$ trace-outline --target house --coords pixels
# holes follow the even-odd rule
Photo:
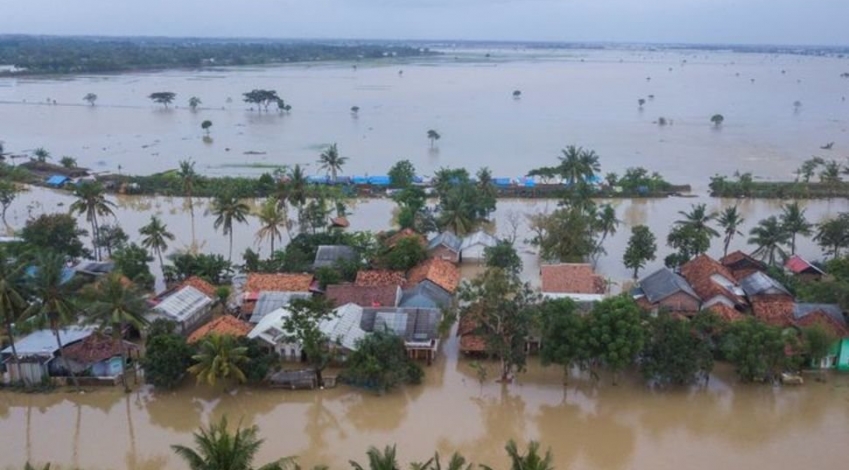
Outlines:
[[[322,321],[319,325],[319,330],[329,338],[331,342],[341,348],[343,352],[356,350],[358,341],[365,337],[366,333],[360,326],[363,313],[363,308],[354,304],[348,304],[338,307],[334,310],[335,316],[329,319]]]
[[[729,307],[743,310],[746,306],[743,289],[739,286],[732,273],[717,261],[702,253],[680,267],[680,275],[685,279],[702,301],[701,308],[707,308],[717,303],[722,303]]]
[[[383,245],[388,248],[394,248],[397,244],[400,241],[407,238],[415,238],[421,245],[423,247],[427,248],[428,244],[427,239],[421,234],[410,228],[405,228],[394,233],[383,241]]]
[[[288,273],[249,273],[242,283],[237,284],[234,278],[234,291],[242,293],[239,299],[241,303],[240,310],[242,315],[249,316],[253,314],[259,298],[262,292],[271,292],[300,293],[309,294],[313,286],[313,275],[305,273],[298,274]]]
[[[412,288],[404,290],[398,306],[409,308],[421,308],[440,309],[447,308],[453,303],[453,295],[441,287],[429,280],[423,280]]]
[[[790,326],[794,323],[793,314],[795,300],[791,293],[779,282],[759,270],[740,280],[740,284],[748,299],[754,316],[764,322],[775,326],[786,327]]]
[[[817,281],[821,279],[826,273],[798,255],[793,255],[784,263],[784,270],[804,280]]]
[[[606,284],[604,278],[596,274],[591,265],[584,263],[560,263],[560,264],[541,265],[542,296],[549,299],[568,298],[578,301],[587,302],[593,302],[603,300],[606,290]]]
[[[435,359],[439,344],[439,334],[438,329],[442,316],[440,310],[436,309],[410,308],[363,308],[360,326],[363,331],[371,333],[375,331],[388,330],[403,339],[408,356],[413,359],[425,359],[429,365]]]
[[[701,304],[701,299],[685,279],[668,268],[663,268],[640,280],[638,287],[633,290],[632,294],[637,303],[643,308],[656,313],[661,309],[687,314],[693,314],[699,311]]]
[[[459,263],[461,258],[461,250],[462,240],[453,233],[446,231],[439,234],[429,241],[427,248],[427,252],[430,257],[447,261],[454,263]]]
[[[762,272],[756,272],[740,280],[740,285],[750,302],[760,299],[771,299],[780,298],[792,300],[793,298],[789,291],[779,282]]]
[[[230,315],[223,315],[196,329],[187,339],[187,343],[192,344],[198,342],[211,335],[226,336],[231,336],[237,338],[246,336],[252,330],[252,326],[248,323],[238,319]]]
[[[189,334],[195,329],[209,320],[211,316],[211,309],[215,300],[194,287],[187,285],[164,298],[161,302],[154,306],[151,312],[147,316],[149,322],[162,318],[175,322],[177,326],[177,331],[185,335]]]
[[[363,307],[393,307],[397,306],[402,296],[402,292],[400,286],[360,286],[353,284],[338,284],[334,285],[328,285],[325,291],[326,298],[333,301],[334,305],[339,306],[351,303]]]
[[[486,352],[486,340],[476,332],[480,326],[478,321],[471,315],[466,315],[460,319],[457,334],[460,339],[460,351],[466,354],[480,354]]]
[[[67,346],[63,346],[62,355],[68,362],[68,366],[75,374],[92,377],[117,379],[124,371],[122,356],[122,346],[131,362],[139,359],[139,347],[133,343],[123,340],[116,340],[110,336],[95,332],[84,339]]]
[[[408,279],[407,286],[414,286],[423,281],[428,280],[432,282],[449,293],[453,295],[459,285],[460,279],[460,272],[456,265],[448,261],[438,258],[431,258],[409,270],[407,278]]]
[[[55,174],[49,177],[45,182],[48,185],[54,187],[61,187],[71,180],[67,176]]]
[[[493,247],[497,245],[498,241],[495,237],[481,230],[479,230],[463,238],[460,248],[460,258],[461,262],[482,262],[484,259],[484,250],[488,247]]]
[[[849,367],[849,358],[843,348],[849,346],[845,341],[849,336],[849,325],[842,309],[839,305],[831,304],[799,303],[794,305],[793,316],[796,325],[800,327],[809,327],[815,325],[821,326],[836,339],[828,355],[821,360],[819,364],[813,364],[816,368],[837,368],[843,370]]]
[[[315,269],[326,267],[333,267],[342,262],[350,262],[358,260],[358,254],[354,248],[344,245],[319,245],[313,265]]]
[[[299,361],[304,359],[301,345],[289,334],[285,331],[284,326],[286,320],[291,316],[291,312],[285,308],[279,308],[265,315],[259,322],[246,336],[250,339],[257,339],[265,344],[283,358],[293,361]]]
[[[87,277],[91,281],[92,281],[113,271],[115,266],[115,263],[111,261],[98,262],[83,260],[72,268],[77,274]]]
[[[767,268],[766,264],[743,252],[738,250],[731,253],[720,259],[720,263],[729,270],[736,280],[738,281],[756,272],[766,272]]]
[[[360,270],[357,274],[355,285],[364,286],[390,286],[397,285],[403,287],[407,282],[405,274],[403,271],[380,270]]]
[[[241,312],[249,316],[249,322],[252,324],[258,324],[265,315],[281,307],[288,307],[294,299],[308,299],[312,297],[312,294],[307,292],[290,292],[268,291],[263,291],[258,294],[255,301],[247,301],[243,304]]]
[[[707,311],[713,313],[721,319],[727,322],[735,322],[743,319],[746,317],[741,312],[721,302],[717,302],[701,311]]]
[[[8,373],[10,382],[23,382],[29,384],[39,383],[51,376],[65,376],[65,370],[58,357],[58,347],[56,337],[52,330],[45,329],[36,331],[16,341],[15,346],[19,360],[20,372],[14,365],[11,346],[0,351],[0,357]],[[59,330],[59,337],[64,347],[86,339],[96,331],[90,327],[69,327]]]

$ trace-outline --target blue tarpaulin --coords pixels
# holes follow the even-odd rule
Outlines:
[[[354,176],[350,179],[353,183],[354,184],[361,185],[368,184],[368,178],[361,176]]]
[[[390,180],[389,176],[373,176],[368,178],[368,182],[373,185],[386,186],[390,185]]]
[[[523,183],[525,187],[535,187],[536,183],[533,178],[529,177],[525,177],[527,178],[524,178]]]
[[[48,185],[55,186],[60,186],[69,180],[69,178],[65,176],[61,175],[54,175],[49,178],[48,178],[46,182]]]
[[[494,177],[493,182],[496,186],[510,186],[511,184],[511,179],[509,178],[495,178]]]
[[[308,176],[307,178],[307,182],[313,184],[325,184],[329,181],[327,176]]]
[[[75,273],[74,269],[67,267],[63,267],[61,272],[60,279],[60,285],[68,282],[74,277]],[[24,271],[26,276],[30,278],[34,278],[38,273],[38,267],[33,265],[27,267]]]

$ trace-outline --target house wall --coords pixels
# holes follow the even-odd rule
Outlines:
[[[459,253],[452,251],[446,247],[441,245],[433,249],[428,252],[428,255],[433,258],[439,258],[448,261],[458,263],[460,259]]]
[[[682,292],[679,292],[668,297],[657,303],[656,307],[670,309],[668,310],[679,312],[697,312],[700,306],[698,300]]]
[[[282,344],[278,343],[272,348],[279,356],[285,360],[295,362],[300,362],[302,354],[302,349],[300,345],[295,343],[288,343]]]
[[[41,383],[48,375],[48,369],[46,364],[29,362],[21,363],[17,366],[9,361],[6,366],[10,382],[14,383],[23,381],[25,383],[31,385]],[[18,366],[20,370],[20,375],[18,372]]]
[[[179,324],[182,334],[187,336],[200,326],[210,321],[212,316],[211,313],[212,303],[200,309],[192,314],[181,322]]]
[[[485,246],[478,244],[480,245],[474,245],[467,248],[462,251],[462,262],[480,262],[484,260],[484,252]]]

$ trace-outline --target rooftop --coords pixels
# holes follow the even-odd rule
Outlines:
[[[793,318],[802,326],[808,326],[820,319],[839,337],[845,337],[849,336],[849,326],[840,306],[835,304],[798,303],[794,305],[793,314]]]
[[[405,290],[399,303],[399,307],[418,308],[443,308],[448,306],[452,303],[453,297],[450,293],[429,280],[424,280],[412,288]]]
[[[431,258],[411,269],[408,274],[408,285],[415,285],[424,280],[428,280],[452,294],[456,291],[460,281],[460,271],[454,264],[448,261],[436,258]]]
[[[388,247],[392,248],[401,240],[405,238],[410,238],[415,237],[420,243],[424,247],[428,245],[426,238],[421,234],[409,228],[405,228],[398,231],[386,239],[383,244]]]
[[[128,351],[132,349],[139,349],[136,345],[127,341],[116,340],[110,336],[98,333],[94,333],[82,340],[68,346],[64,346],[62,352],[62,356],[79,363],[94,363],[106,360],[122,354],[122,342]]]
[[[337,284],[335,285],[328,285],[325,291],[325,296],[339,306],[351,303],[364,307],[383,306],[396,306],[400,296],[400,288],[398,285],[392,286],[360,286],[353,284]]]
[[[245,291],[250,292],[271,291],[294,292],[309,292],[311,284],[313,279],[313,275],[305,273],[301,274],[281,273],[249,273],[245,286]]]
[[[183,281],[179,287],[190,286],[198,290],[211,298],[216,298],[216,288],[210,283],[204,280],[197,276],[191,276]]]
[[[743,292],[737,284],[733,275],[726,267],[707,255],[701,254],[681,266],[681,274],[687,281],[700,298],[707,301],[721,295],[736,304],[746,303],[742,297]]]
[[[440,246],[443,246],[455,252],[459,252],[463,241],[452,232],[446,231],[437,235],[428,242],[427,249],[430,250],[434,249]]]
[[[22,338],[18,339],[15,343],[17,353],[20,357],[35,356],[52,357],[58,349],[55,335],[52,330],[45,329],[36,331]],[[87,327],[70,327],[59,330],[59,336],[63,345],[68,345],[84,339],[93,334],[95,328]],[[3,350],[1,354],[12,354],[11,346]]]
[[[187,342],[191,344],[199,341],[210,335],[241,337],[246,336],[252,329],[251,325],[230,315],[224,315],[200,327],[196,330],[188,337]]]
[[[688,294],[694,298],[699,299],[698,296],[686,280],[681,276],[667,268],[663,268],[644,278],[639,282],[640,290],[649,302],[653,304],[659,302],[672,295],[681,292]]]
[[[191,286],[184,286],[164,299],[153,309],[179,322],[183,321],[192,315],[213,302],[213,299],[197,289]]]
[[[498,241],[495,237],[484,231],[479,230],[463,238],[462,242],[460,247],[461,251],[476,245],[481,245],[485,247],[493,247],[497,245]]]
[[[804,273],[821,275],[825,273],[820,269],[798,255],[793,255],[785,262],[784,267],[795,274],[800,274]]]
[[[343,245],[319,245],[313,265],[316,268],[335,266],[339,261],[352,261],[357,259],[358,255],[355,249],[349,246]]]
[[[288,306],[294,299],[306,299],[310,298],[312,294],[305,292],[291,292],[267,291],[265,292],[260,292],[253,308],[250,318],[250,323],[255,324],[259,323],[264,316],[273,311],[279,308]]]
[[[794,300],[789,297],[780,296],[775,298],[759,298],[753,299],[751,303],[753,314],[762,321],[768,324],[784,327],[791,326],[794,322],[793,314],[795,306]]]
[[[363,308],[353,304],[348,304],[337,308],[334,312],[336,315],[332,318],[322,321],[319,325],[319,330],[334,342],[349,350],[355,350],[359,340],[365,337],[366,333],[360,326],[363,313]]]
[[[442,313],[436,309],[402,308],[364,308],[360,325],[365,332],[374,332],[385,328],[409,342],[427,342],[438,338],[438,328]]]
[[[740,280],[740,284],[746,295],[750,297],[765,295],[780,295],[792,297],[789,291],[779,282],[762,272],[757,271]]]
[[[355,284],[361,286],[388,286],[399,285],[404,286],[406,283],[406,278],[403,271],[377,270],[362,270],[357,273]]]
[[[541,265],[542,292],[547,293],[601,294],[605,294],[605,282],[603,278],[595,273],[591,265],[584,263],[560,263],[562,264]]]

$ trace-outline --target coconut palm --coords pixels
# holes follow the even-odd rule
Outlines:
[[[281,210],[281,207],[275,199],[269,198],[263,204],[257,216],[261,224],[260,228],[256,234],[257,241],[261,242],[267,238],[270,240],[270,253],[274,254],[274,243],[275,239],[282,241],[281,227],[286,227],[288,222],[285,210]]]
[[[195,187],[199,182],[199,176],[194,170],[195,162],[191,160],[181,160],[179,163],[179,168],[177,175],[181,182],[183,193],[185,194],[190,211],[192,239],[192,246],[195,247],[195,225],[192,196]]]
[[[616,216],[616,210],[609,204],[605,204],[600,207],[601,210],[596,214],[596,230],[602,234],[596,246],[596,252],[600,253],[602,249],[602,246],[607,236],[616,234],[618,226],[622,222]]]
[[[461,237],[469,233],[473,230],[476,223],[474,219],[472,210],[471,203],[468,199],[458,194],[453,194],[444,198],[439,208],[438,224],[440,228],[449,230]]]
[[[28,305],[22,294],[22,282],[25,265],[16,261],[3,250],[0,250],[0,319],[3,323],[8,337],[12,353],[12,362],[17,366],[19,362],[14,337],[13,326],[26,310]],[[18,369],[18,376],[20,379],[20,373]]]
[[[229,250],[228,263],[232,258],[233,236],[233,222],[243,223],[247,223],[247,217],[250,211],[248,205],[242,202],[236,197],[230,194],[220,194],[213,199],[211,207],[207,214],[216,216],[213,225],[215,230],[222,228],[222,234],[229,237]]]
[[[705,234],[709,237],[718,237],[719,233],[714,229],[708,225],[717,215],[708,213],[705,204],[699,204],[697,205],[692,205],[690,212],[679,211],[678,213],[685,218],[674,222],[675,225],[691,228],[696,233],[701,234]]]
[[[161,268],[164,266],[162,253],[168,248],[168,242],[175,240],[175,236],[167,230],[167,226],[157,216],[151,216],[150,222],[139,229],[139,233],[143,236],[141,243],[143,247],[154,252],[159,259]]]
[[[223,417],[217,424],[211,424],[206,428],[202,428],[193,434],[196,449],[180,445],[171,445],[172,450],[188,464],[191,470],[252,470],[254,457],[265,440],[257,438],[259,429],[256,425],[247,428],[237,427],[234,433],[229,432],[227,418]],[[282,459],[263,466],[256,470],[277,470],[286,468],[293,459]]]
[[[28,283],[29,289],[36,301],[30,305],[24,313],[24,317],[32,320],[37,324],[47,324],[54,334],[60,352],[63,347],[60,334],[60,328],[76,322],[77,311],[72,299],[74,295],[64,277],[65,257],[59,254],[45,251],[36,255],[32,275]],[[79,384],[73,371],[69,366],[64,356],[60,356],[63,366],[70,375],[75,388],[79,388]]]
[[[336,142],[328,147],[328,149],[321,153],[318,162],[322,170],[326,170],[335,183],[338,174],[336,173],[341,172],[342,166],[347,162],[347,157],[343,157],[339,155]]]
[[[233,379],[240,383],[246,382],[245,374],[240,367],[248,362],[247,347],[237,345],[233,336],[213,334],[205,338],[199,345],[197,354],[192,357],[195,362],[187,371],[196,376],[198,383],[206,382],[213,387],[218,379]]]
[[[116,204],[106,199],[103,187],[97,182],[89,182],[87,181],[77,186],[74,192],[74,196],[78,199],[70,205],[69,209],[71,213],[75,213],[80,215],[84,214],[87,221],[91,224],[92,230],[92,242],[96,259],[100,261],[100,250],[96,242],[99,236],[99,229],[98,216],[114,216],[112,209]]]
[[[805,214],[805,210],[800,208],[798,202],[793,202],[782,207],[782,212],[780,219],[782,227],[790,236],[790,241],[791,255],[795,254],[796,250],[796,239],[797,235],[808,236],[812,234],[813,225],[807,221]]]
[[[583,149],[575,146],[569,146],[565,149],[561,150],[562,156],[559,157],[560,163],[558,169],[562,177],[568,181],[570,186],[574,185],[582,176],[584,172],[581,166],[581,154],[583,153]]]
[[[427,131],[427,137],[430,141],[430,147],[433,148],[436,140],[437,142],[441,137],[441,135],[435,130],[431,129]]]
[[[286,194],[288,198],[288,202],[297,208],[300,217],[300,213],[304,204],[306,203],[307,193],[307,179],[302,167],[300,165],[296,164],[288,174],[288,180],[286,183]]]
[[[531,441],[528,446],[528,451],[524,454],[520,454],[515,441],[510,440],[505,447],[505,449],[511,461],[511,470],[554,470],[553,461],[553,457],[550,450],[546,450],[545,455],[540,455],[539,447],[539,443],[535,441]]]
[[[131,326],[141,330],[148,322],[145,317],[148,308],[140,291],[120,273],[113,272],[100,279],[98,282],[87,287],[84,292],[84,297],[88,302],[86,313],[87,320],[91,323],[98,325],[102,330],[110,329],[114,342],[119,342],[122,360],[121,378],[126,393],[130,390],[126,380],[127,350],[123,338],[123,332],[126,327]]]
[[[849,247],[849,213],[843,213],[834,218],[823,222],[818,225],[817,232],[813,238],[824,251],[826,255],[832,255],[834,259],[840,257],[842,249]]]
[[[790,239],[790,235],[784,228],[778,218],[773,215],[768,218],[760,221],[758,225],[750,230],[750,237],[747,242],[757,246],[757,249],[753,252],[753,256],[758,257],[765,261],[770,265],[774,265],[778,256],[782,259],[786,258],[786,252],[782,246],[788,243]]]
[[[742,236],[743,234],[739,229],[745,220],[738,210],[738,206],[735,205],[724,209],[723,211],[719,213],[716,220],[719,225],[723,230],[724,237],[723,246],[723,257],[727,256],[729,246],[734,236],[738,235]]]
[[[399,468],[396,455],[396,447],[394,446],[386,446],[384,450],[382,451],[373,446],[368,449],[366,453],[368,458],[368,465],[365,467],[354,461],[349,461],[350,465],[356,470],[398,470]]]
[[[33,151],[33,155],[37,158],[35,159],[40,163],[45,163],[47,159],[52,158],[50,153],[42,147],[38,147]]]
[[[472,470],[474,466],[472,462],[467,462],[465,457],[456,452],[451,456],[444,470]],[[411,463],[411,470],[442,470],[442,465],[439,453],[435,453],[434,457],[423,463]]]
[[[188,104],[192,111],[196,110],[198,106],[202,103],[201,99],[195,96],[189,97]]]

